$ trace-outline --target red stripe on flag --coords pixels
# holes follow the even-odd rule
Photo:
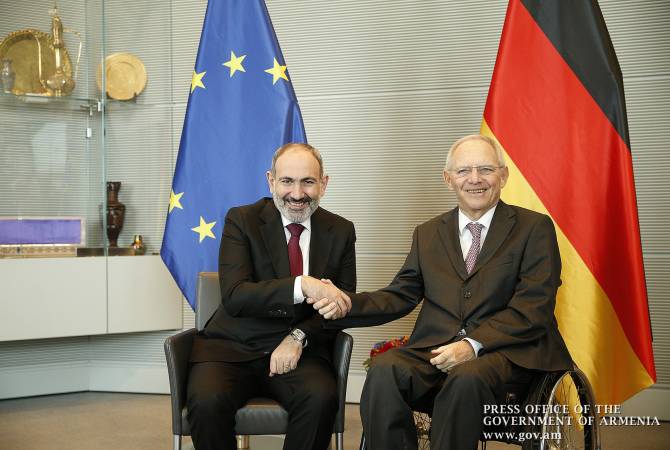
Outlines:
[[[524,175],[609,297],[631,345],[651,376],[655,379],[649,320],[630,151],[602,111],[521,3],[517,0],[511,0],[506,20],[484,116],[491,129]]]

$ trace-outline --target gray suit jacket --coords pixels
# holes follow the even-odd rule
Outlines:
[[[411,349],[432,348],[461,338],[457,332],[466,329],[467,336],[480,342],[484,352],[499,351],[515,364],[529,369],[548,370],[564,370],[572,367],[571,357],[558,330],[554,314],[556,294],[560,284],[561,261],[554,227],[550,217],[522,208],[508,205],[500,200],[473,272],[467,273],[459,240],[457,208],[415,228],[411,250],[403,266],[389,286],[377,291],[352,295],[352,310],[347,317],[334,323],[339,327],[371,326],[387,322],[407,314],[423,300],[423,305],[408,344]]]

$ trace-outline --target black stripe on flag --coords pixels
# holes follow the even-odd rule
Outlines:
[[[521,0],[536,22],[600,107],[630,149],[622,75],[610,37],[600,8],[596,0]]]

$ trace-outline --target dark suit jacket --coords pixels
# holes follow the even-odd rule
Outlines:
[[[415,228],[411,250],[403,266],[389,286],[378,291],[352,295],[353,308],[348,316],[338,322],[344,327],[377,325],[405,315],[425,299],[408,344],[410,348],[432,348],[460,338],[456,333],[465,328],[467,336],[480,342],[485,352],[499,351],[515,364],[529,369],[560,370],[572,368],[571,358],[557,328],[554,312],[556,294],[560,283],[561,261],[554,227],[550,217],[522,208],[508,205],[500,200],[473,272],[467,274],[458,234],[458,207]]]
[[[195,340],[190,361],[246,361],[256,359],[272,352],[295,326],[307,333],[308,345],[304,351],[320,355],[330,360],[335,331],[324,330],[322,318],[306,303],[294,305],[293,294],[295,278],[290,275],[287,243],[280,215],[271,198],[264,198],[253,204],[230,209],[226,217],[220,250],[219,269],[222,303],[201,334]],[[311,217],[311,229],[309,274],[317,278],[328,278],[342,289],[355,290],[356,282],[355,247],[355,232],[352,222],[318,207]]]

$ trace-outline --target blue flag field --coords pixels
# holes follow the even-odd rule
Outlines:
[[[194,308],[197,274],[202,271],[217,271],[219,246],[225,214],[230,207],[247,204],[269,194],[265,174],[269,168],[274,150],[288,142],[307,142],[301,115],[284,60],[265,5],[262,0],[209,0],[200,41],[173,180],[161,253],[162,258],[190,305]]]

